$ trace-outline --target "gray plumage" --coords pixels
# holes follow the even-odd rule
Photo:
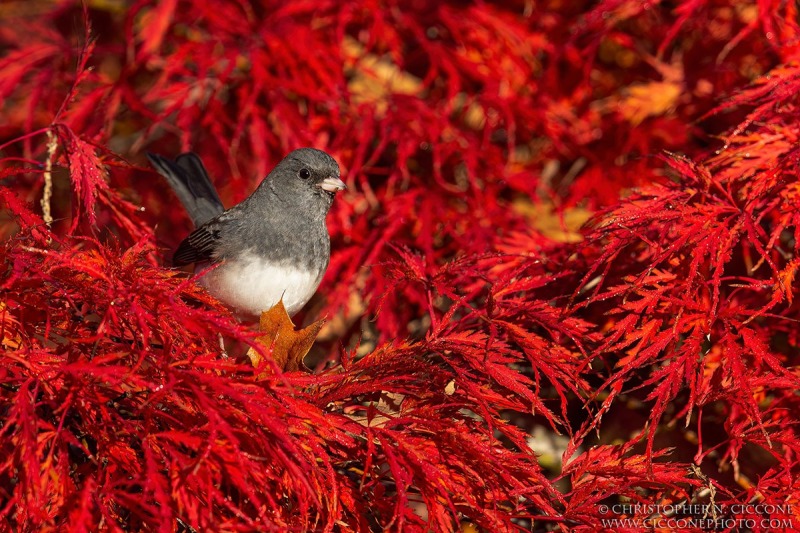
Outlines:
[[[219,299],[249,314],[257,314],[271,307],[282,297],[290,315],[300,309],[316,290],[328,265],[330,254],[330,243],[325,219],[337,191],[346,187],[339,177],[339,167],[333,158],[325,152],[310,148],[302,148],[292,152],[276,166],[249,197],[236,206],[224,211],[220,200],[199,158],[193,154],[181,154],[174,162],[160,156],[147,154],[155,168],[165,176],[197,227],[179,246],[172,259],[175,265],[196,263],[201,267],[220,262],[224,263],[204,276],[200,281]]]

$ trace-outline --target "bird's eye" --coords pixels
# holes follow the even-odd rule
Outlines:
[[[307,169],[306,168],[302,168],[299,172],[299,177],[305,180],[306,179],[310,178],[311,174],[311,172]]]

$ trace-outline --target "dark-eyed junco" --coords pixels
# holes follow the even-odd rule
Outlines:
[[[192,218],[197,228],[180,244],[173,257],[175,266],[195,263],[198,270],[215,263],[222,263],[202,276],[200,282],[221,301],[247,315],[257,315],[270,308],[282,298],[287,312],[291,315],[299,311],[315,292],[322,279],[330,259],[330,241],[325,219],[337,191],[345,189],[337,163],[329,154],[313,148],[301,148],[292,152],[275,167],[250,196],[236,206],[225,210],[200,158],[192,153],[181,154],[173,161],[155,154],[147,154],[152,165],[165,177]]]

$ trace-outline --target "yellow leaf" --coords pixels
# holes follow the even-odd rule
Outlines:
[[[617,113],[633,125],[638,125],[647,118],[666,115],[674,111],[681,101],[685,91],[684,68],[680,58],[676,59],[671,63],[665,63],[654,57],[646,55],[642,58],[649,63],[662,77],[661,81],[656,80],[640,83],[635,83],[622,89],[619,94],[594,102],[593,107],[601,113]]]
[[[392,94],[415,95],[421,95],[424,88],[420,79],[394,64],[388,56],[378,56],[367,52],[361,43],[349,37],[345,37],[342,47],[350,67],[348,71],[351,78],[348,87],[355,103],[372,103],[380,115],[384,113]]]
[[[543,235],[558,242],[580,242],[583,238],[580,229],[593,213],[581,207],[567,208],[558,213],[554,205],[546,203],[535,204],[526,198],[517,198],[512,203],[512,210],[528,218],[532,226]]]
[[[683,89],[680,84],[668,81],[662,82],[654,82],[632,85],[625,91],[625,95],[619,103],[618,112],[632,124],[637,125],[650,116],[658,116],[666,114],[674,109]]]
[[[303,367],[302,361],[312,346],[325,321],[319,320],[297,331],[281,300],[270,309],[262,313],[260,318],[259,329],[265,334],[255,340],[266,348],[278,366],[285,371],[294,371]],[[261,361],[261,355],[252,347],[247,354],[254,366],[258,366]]]

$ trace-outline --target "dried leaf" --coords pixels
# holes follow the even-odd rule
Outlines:
[[[271,308],[261,314],[259,322],[259,330],[265,334],[257,337],[256,341],[262,345],[273,359],[278,367],[285,371],[295,371],[304,367],[303,359],[311,348],[320,330],[325,322],[323,318],[299,330],[296,329],[281,300]],[[252,347],[248,352],[248,356],[254,366],[258,367],[261,363],[261,355]]]

